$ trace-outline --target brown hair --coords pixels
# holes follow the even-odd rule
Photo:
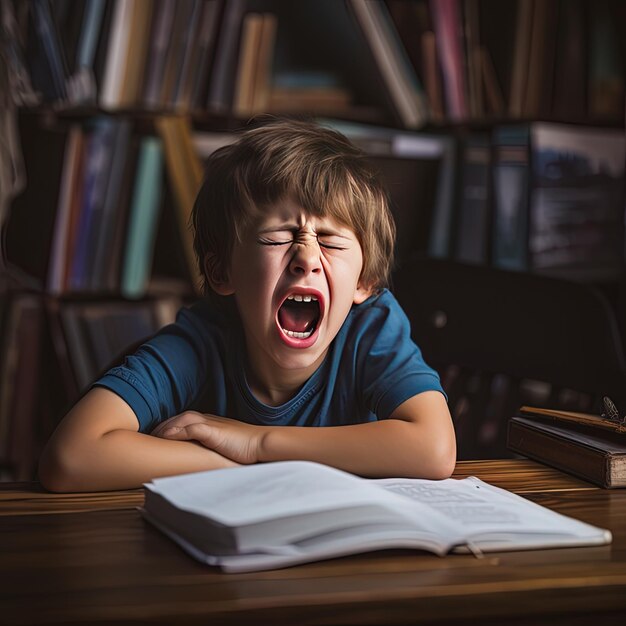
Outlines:
[[[205,293],[210,291],[209,271],[218,279],[227,276],[233,245],[260,210],[285,198],[292,199],[314,216],[331,217],[354,231],[363,250],[363,267],[360,279],[362,284],[375,290],[386,286],[392,266],[395,228],[384,189],[368,165],[364,153],[338,132],[311,122],[274,119],[261,125],[244,130],[237,141],[214,152],[207,161],[204,181],[192,210],[192,222],[194,229],[194,248],[200,268]]]

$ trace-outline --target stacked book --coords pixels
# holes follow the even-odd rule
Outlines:
[[[519,416],[513,417],[509,423],[507,446],[513,451],[578,476],[604,488],[626,487],[626,423],[616,415],[595,415],[538,408],[522,407]]]

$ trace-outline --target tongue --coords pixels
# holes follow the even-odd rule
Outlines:
[[[278,317],[280,324],[283,329],[298,332],[305,332],[314,324],[318,316],[318,307],[317,303],[303,303],[293,304],[288,301],[279,309]]]

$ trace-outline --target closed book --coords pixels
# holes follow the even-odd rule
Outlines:
[[[126,298],[138,298],[144,295],[152,265],[152,260],[161,200],[163,161],[163,155],[161,141],[158,137],[148,137],[143,140],[139,151],[136,181],[130,207],[130,215],[124,264],[122,273],[121,290]]]
[[[548,418],[513,417],[509,423],[507,445],[510,450],[552,466],[587,480],[604,488],[626,487],[626,435],[590,427],[573,424],[556,423]]]
[[[530,126],[530,185],[528,235],[530,269],[561,278],[580,280],[611,281],[622,275],[624,264],[624,237],[623,233],[626,143],[623,131],[619,130],[560,124],[536,123]]]
[[[150,108],[156,108],[160,106],[160,96],[164,75],[165,65],[170,39],[170,34],[174,16],[175,0],[156,0],[153,8],[148,57],[145,69],[145,75],[141,105]]]
[[[233,102],[237,67],[240,36],[246,4],[245,0],[232,0],[224,4],[224,9],[219,30],[219,36],[215,53],[213,66],[209,80],[208,95],[206,105],[209,110],[218,113],[224,113],[229,111]]]
[[[83,151],[84,134],[80,125],[73,125],[69,132],[63,160],[63,170],[60,185],[59,198],[54,227],[47,281],[48,290],[52,293],[58,295],[63,292],[64,284],[64,278],[66,273],[68,245],[72,208],[72,201],[75,187],[79,184],[78,178],[80,174],[79,163],[82,159]]]
[[[482,133],[474,133],[467,138],[463,147],[463,153],[461,167],[461,196],[459,204],[459,216],[457,222],[456,251],[456,259],[462,262],[481,264],[487,263],[489,259],[490,229],[491,224],[490,207],[490,187],[491,149],[489,135]]]
[[[132,33],[133,13],[136,3],[132,0],[118,0],[115,6],[110,29],[102,81],[100,85],[100,106],[104,109],[116,109],[122,105],[122,90]]]
[[[369,46],[379,72],[390,96],[395,110],[403,125],[410,128],[415,128],[424,124],[428,118],[429,113],[425,94],[387,9],[385,3],[374,3],[363,0],[351,0],[350,6]]]
[[[68,76],[67,63],[65,52],[60,40],[59,33],[53,18],[50,5],[44,0],[34,0],[30,6],[29,32],[26,57],[30,70],[31,78],[35,89],[41,93],[45,101],[50,102],[64,101],[67,95],[66,82]]]
[[[492,261],[494,266],[503,269],[524,271],[528,269],[529,187],[530,168],[529,163],[529,132],[528,127],[505,126],[497,128],[494,132],[493,190]]]
[[[109,175],[104,194],[100,223],[94,242],[95,246],[88,274],[88,280],[92,291],[103,291],[107,289],[107,277],[112,258],[113,245],[118,222],[123,220],[124,205],[121,201],[124,181],[128,164],[128,159],[130,152],[130,143],[133,126],[131,121],[123,118],[118,118],[114,128],[111,148],[112,152],[110,162]]]
[[[169,39],[165,59],[159,97],[159,103],[167,107],[175,103],[176,95],[183,70],[184,59],[188,46],[192,43],[190,40],[194,24],[197,20],[197,13],[199,6],[197,2],[187,0],[183,2],[176,2],[173,21],[169,26]]]
[[[163,142],[163,148],[168,179],[174,195],[180,233],[189,273],[193,277],[194,287],[198,286],[198,272],[195,255],[193,248],[193,236],[189,227],[191,218],[192,208],[201,185],[203,176],[203,165],[192,144],[190,125],[189,121],[184,118],[162,116],[156,121],[156,125]]]
[[[89,289],[90,283],[90,274],[96,249],[102,226],[103,210],[111,166],[113,151],[115,130],[117,123],[113,118],[105,117],[99,117],[92,121],[93,130],[88,141],[83,186],[83,193],[77,227],[75,245],[70,274],[70,289],[80,291]]]

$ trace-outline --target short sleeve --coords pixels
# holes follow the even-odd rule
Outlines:
[[[127,356],[123,365],[111,369],[93,385],[107,388],[117,394],[129,404],[137,416],[141,432],[149,432],[160,422],[189,408],[202,391],[209,368],[215,375],[224,370],[221,363],[224,347],[223,333],[203,302],[179,311],[175,323],[165,327],[138,349],[134,354]]]
[[[438,373],[425,363],[420,350],[411,338],[410,324],[406,315],[390,292],[385,292],[372,306],[364,318],[362,334],[357,353],[357,368],[364,400],[368,408],[380,419],[387,419],[399,405],[413,396],[426,391],[438,391],[445,395]]]

